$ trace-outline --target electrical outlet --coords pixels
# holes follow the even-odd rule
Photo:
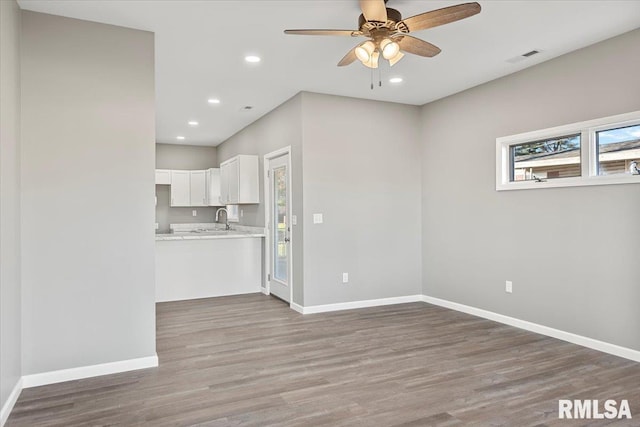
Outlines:
[[[197,216],[197,210],[192,210],[192,216],[195,217]]]
[[[345,271],[342,275],[342,282],[344,283],[348,283],[349,281],[348,273],[346,272]]]
[[[323,223],[323,214],[321,213],[314,213],[313,216],[313,223],[315,224],[319,224]]]
[[[512,281],[506,281],[505,284],[505,292],[510,293],[514,292],[513,291],[513,285]]]

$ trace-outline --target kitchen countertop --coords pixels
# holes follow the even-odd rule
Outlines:
[[[187,232],[180,232],[156,234],[156,241],[192,240],[223,239],[246,238],[261,238],[265,237],[265,234],[257,232],[242,231],[234,230],[213,230],[209,231]]]

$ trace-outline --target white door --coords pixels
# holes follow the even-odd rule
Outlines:
[[[291,215],[289,179],[289,153],[269,160],[268,176],[269,180],[269,208],[270,258],[270,293],[290,303],[290,288],[291,280],[290,276],[291,248],[290,237],[291,233],[290,222]]]
[[[186,207],[190,206],[190,171],[175,171],[171,171],[171,207]]]

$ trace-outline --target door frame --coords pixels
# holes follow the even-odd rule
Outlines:
[[[289,207],[288,211],[290,228],[289,235],[289,265],[288,269],[289,289],[289,305],[293,305],[293,249],[295,241],[294,227],[292,222],[293,202],[291,158],[291,146],[287,146],[264,155],[263,160],[264,195],[265,205],[265,229],[266,233],[265,242],[265,259],[264,282],[263,293],[270,296],[270,282],[269,278],[272,274],[271,249],[273,241],[273,235],[270,228],[271,218],[271,211],[272,197],[270,189],[270,178],[268,175],[270,159],[271,160],[284,155],[288,155],[287,169],[288,168],[287,184],[289,195]]]

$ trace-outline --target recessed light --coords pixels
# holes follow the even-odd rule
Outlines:
[[[187,123],[191,126],[197,126],[200,124],[196,121],[190,121]]]
[[[389,82],[394,84],[401,83],[403,80],[403,78],[399,77],[394,77],[389,79]]]
[[[177,136],[176,139],[179,140],[183,140],[186,138],[183,136]]]
[[[261,58],[257,56],[253,55],[249,55],[245,57],[245,61],[249,63],[259,63],[261,60]]]
[[[212,99],[208,99],[208,103],[213,104],[220,104],[221,101],[220,100],[215,98],[210,98]]]

